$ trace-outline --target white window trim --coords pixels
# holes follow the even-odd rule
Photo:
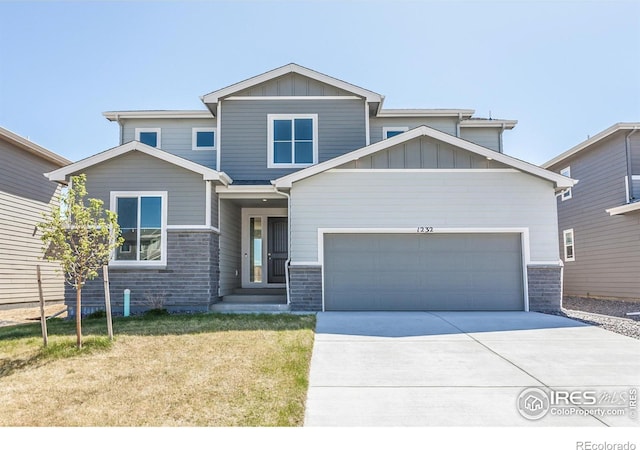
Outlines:
[[[388,139],[387,134],[389,132],[398,131],[402,132],[406,132],[410,129],[406,126],[398,126],[394,127],[383,127],[382,132],[382,139]]]
[[[157,144],[155,148],[161,149],[161,128],[135,128],[135,140],[140,142],[140,134],[143,132],[155,132],[157,135]]]
[[[197,151],[207,151],[216,150],[216,145],[217,133],[215,127],[192,127],[192,150]],[[214,132],[214,141],[213,146],[197,146],[197,132]]]
[[[572,188],[570,187],[566,189],[565,189],[560,193],[560,197],[562,201],[564,201],[572,198]],[[571,173],[570,166],[568,166],[560,171],[560,174],[567,177],[571,178]]]
[[[318,163],[318,114],[267,114],[267,167],[270,168],[295,168],[308,167]],[[293,120],[296,119],[312,119],[313,123],[313,162],[300,164],[292,163],[276,163],[273,161],[274,155],[274,145],[273,124],[274,120]],[[294,147],[292,145],[292,152],[294,151]]]
[[[563,239],[564,261],[566,262],[575,261],[575,237],[573,229],[563,230]],[[572,257],[567,257],[567,249],[570,245],[567,245],[567,236],[571,236]]]
[[[152,197],[161,197],[162,204],[161,219],[161,259],[158,261],[121,261],[115,260],[115,249],[108,264],[114,267],[133,267],[137,268],[146,267],[156,268],[166,266],[167,262],[167,228],[168,208],[167,201],[168,195],[167,191],[110,191],[110,210],[117,213],[117,198],[137,198],[149,196]]]

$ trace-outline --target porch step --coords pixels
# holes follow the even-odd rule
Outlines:
[[[290,306],[285,303],[283,304],[273,304],[261,303],[257,304],[253,303],[227,303],[223,301],[212,305],[210,308],[211,313],[212,312],[241,313],[269,313],[286,312],[290,311]]]
[[[270,294],[230,294],[223,297],[222,303],[229,304],[286,304],[286,294],[283,295],[279,294],[274,295]]]

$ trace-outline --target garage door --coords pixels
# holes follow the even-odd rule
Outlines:
[[[325,310],[524,310],[524,304],[521,236],[515,233],[437,234],[325,234],[324,239],[324,294]]]

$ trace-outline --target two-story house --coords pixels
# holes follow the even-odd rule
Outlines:
[[[562,191],[558,196],[558,211],[560,252],[564,262],[564,293],[568,296],[635,300],[640,302],[640,123],[617,123],[543,164],[544,168],[581,180],[576,186]]]
[[[382,95],[292,63],[200,97],[207,109],[196,111],[112,111],[104,115],[120,126],[120,145],[48,174],[50,179],[65,183],[72,174],[86,173],[89,195],[103,199],[118,215],[125,242],[115,253],[110,265],[112,296],[117,301],[125,288],[131,289],[132,309],[144,307],[146,298],[162,293],[170,310],[207,310],[240,294],[281,292],[291,310],[523,310],[557,309],[560,305],[561,264],[558,251],[556,193],[574,185],[574,180],[503,154],[502,133],[515,127],[515,121],[478,119],[468,109],[384,109]],[[90,295],[87,311],[102,304],[101,284],[97,281],[84,288]]]

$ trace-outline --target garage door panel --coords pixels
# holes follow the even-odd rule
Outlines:
[[[484,234],[329,234],[325,236],[324,285],[325,310],[523,310],[523,293],[521,243],[519,234]]]

